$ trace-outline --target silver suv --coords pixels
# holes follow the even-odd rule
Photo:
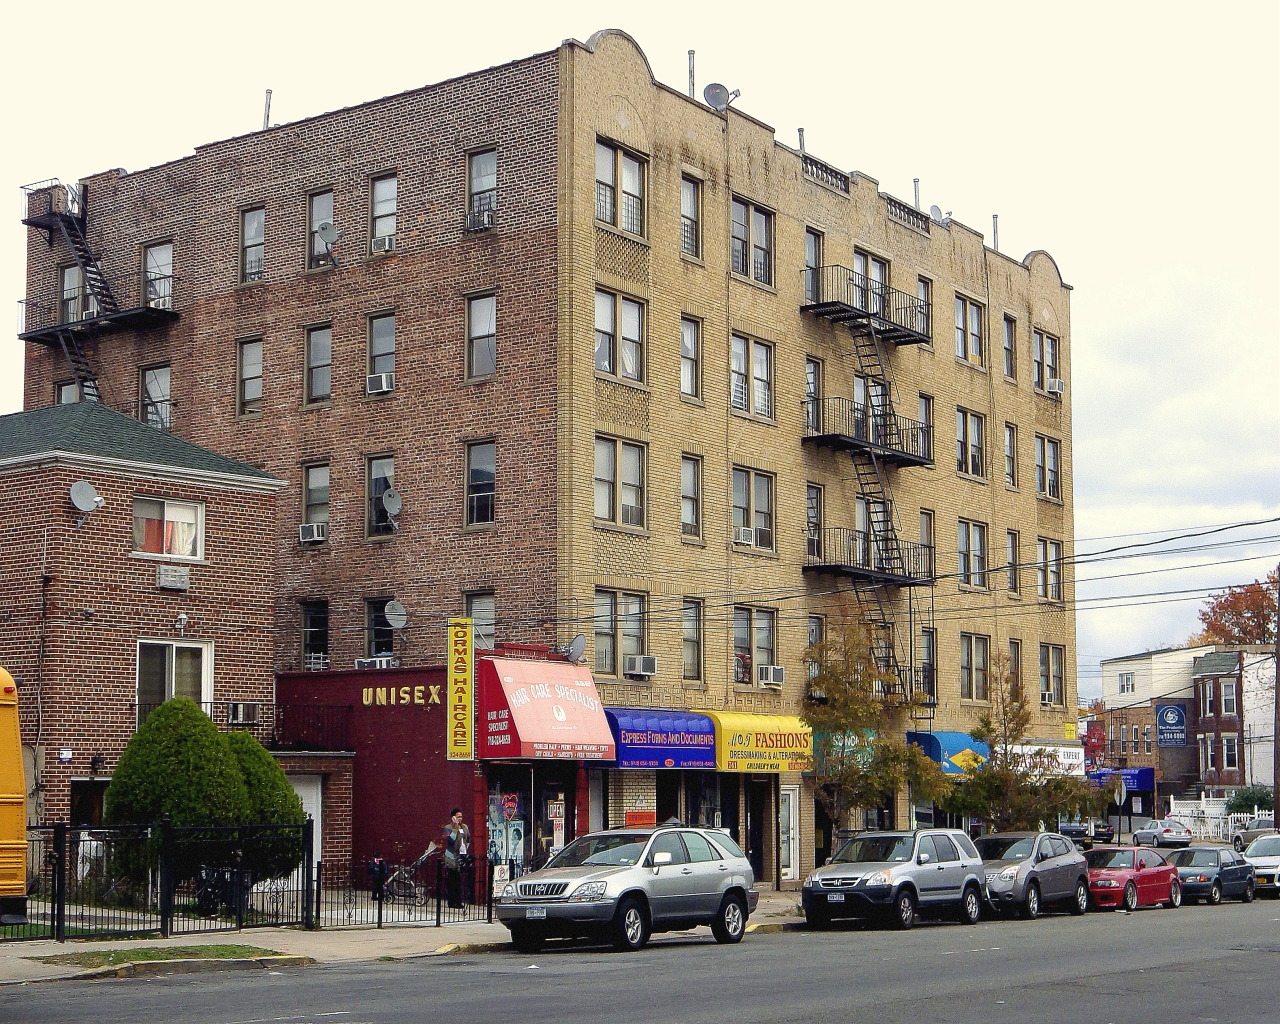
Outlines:
[[[983,863],[970,838],[963,831],[951,829],[925,829],[913,831],[865,832],[851,838],[828,862],[804,879],[801,897],[808,926],[819,929],[838,917],[880,917],[899,929],[911,928],[917,914],[954,910],[963,924],[974,924],[980,919],[985,890]]]
[[[513,945],[522,952],[536,952],[548,936],[608,939],[619,949],[638,950],[652,933],[710,925],[717,942],[736,943],[742,939],[749,915],[756,909],[759,897],[749,859],[726,832],[672,825],[641,829],[625,828],[580,836],[552,858],[545,867],[506,885],[497,903],[498,919],[509,929]]]

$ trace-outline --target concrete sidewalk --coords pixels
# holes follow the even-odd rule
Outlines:
[[[248,969],[276,969],[310,964],[410,958],[509,948],[508,930],[499,923],[461,922],[442,925],[407,925],[339,928],[310,931],[292,928],[258,928],[208,934],[186,934],[176,937],[57,942],[50,940],[0,942],[0,986],[42,981]],[[142,947],[180,947],[193,946],[247,945],[276,951],[282,956],[251,959],[148,960],[135,965],[95,968],[41,963],[36,957],[100,951],[122,951]],[[803,922],[798,891],[762,892],[759,905],[747,928],[754,932],[780,931]]]

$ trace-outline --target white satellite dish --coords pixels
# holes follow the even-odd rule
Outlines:
[[[384,509],[389,516],[395,517],[401,512],[403,505],[402,494],[393,488],[389,488],[381,495],[381,501]]]
[[[943,213],[939,206],[935,204],[930,206],[930,216],[934,222],[942,223],[943,218]]]
[[[564,656],[567,661],[571,663],[577,663],[582,656],[586,646],[586,639],[585,635],[580,633],[571,642],[564,652]]]
[[[69,493],[71,502],[78,511],[88,514],[98,510],[105,503],[105,499],[98,495],[92,484],[85,480],[79,480],[71,485]]]
[[[713,82],[704,87],[704,99],[707,104],[718,111],[722,112],[727,109],[730,100],[728,88],[722,84]]]
[[[326,245],[331,246],[337,241],[340,235],[340,231],[332,221],[323,221],[317,227],[316,231],[318,236]]]
[[[403,604],[395,600],[387,601],[384,610],[384,615],[390,627],[397,630],[402,629],[407,625],[408,617],[407,611]]]

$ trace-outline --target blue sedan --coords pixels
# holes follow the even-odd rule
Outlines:
[[[1245,860],[1242,855],[1229,848],[1212,846],[1208,847],[1189,847],[1170,854],[1168,860],[1177,867],[1185,899],[1202,899],[1211,905],[1219,905],[1224,898],[1238,898],[1245,902],[1252,902],[1256,891],[1255,868]]]

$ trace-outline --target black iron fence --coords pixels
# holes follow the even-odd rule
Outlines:
[[[316,916],[319,927],[414,924],[437,926],[456,922],[493,920],[493,903],[507,879],[519,873],[516,865],[498,865],[484,860],[464,859],[456,872],[449,870],[436,850],[408,864],[323,862],[316,865]]]
[[[866,275],[838,265],[805,268],[803,272],[803,289],[806,305],[817,306],[830,305],[847,311],[849,320],[872,318],[877,330],[890,330],[896,327],[918,336],[917,340],[926,340],[932,320],[931,302],[923,297],[902,291]]]
[[[933,547],[899,539],[895,534],[880,534],[872,531],[835,527],[810,529],[808,537],[806,565],[840,567],[847,570],[897,578],[906,583],[925,583],[932,577]]]
[[[824,399],[808,399],[803,403],[806,434],[810,436],[838,435],[868,444],[898,451],[915,459],[932,461],[932,426],[911,418],[896,414],[890,409],[839,397],[829,397]]]
[[[249,732],[270,751],[351,751],[351,705],[281,704],[270,702],[207,702],[199,705],[220,731],[244,730]],[[137,709],[139,726],[160,705],[156,704],[138,704]]]

